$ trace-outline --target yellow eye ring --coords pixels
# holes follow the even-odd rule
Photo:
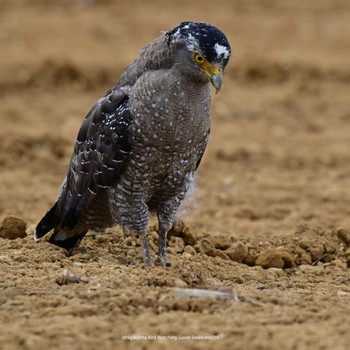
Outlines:
[[[197,52],[194,56],[195,61],[200,64],[204,62],[205,60],[205,58],[201,55],[198,53]]]

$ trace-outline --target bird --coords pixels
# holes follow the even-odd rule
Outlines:
[[[152,262],[147,236],[150,215],[156,215],[159,223],[159,233],[158,250],[156,262],[164,266],[170,266],[167,254],[167,235],[173,224],[178,210],[191,186],[209,140],[210,130],[211,84],[218,93],[222,86],[223,73],[231,55],[231,48],[227,38],[221,30],[208,23],[187,21],[166,32],[142,49],[138,58],[128,66],[114,86],[92,107],[83,121],[77,136],[67,174],[59,191],[56,202],[36,226],[33,237],[37,241],[51,231],[49,242],[69,250],[78,245],[89,230],[99,231],[115,225],[121,225],[125,234],[139,235],[144,264],[150,266]]]

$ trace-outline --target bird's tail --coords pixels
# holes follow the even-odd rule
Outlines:
[[[39,223],[36,228],[34,232],[34,240],[37,241],[39,240],[52,230],[55,230],[49,240],[50,243],[57,245],[68,250],[72,248],[77,245],[86,234],[88,230],[79,230],[76,228],[72,229],[64,228],[59,228],[57,225],[58,220],[57,219],[56,211],[58,203],[57,201],[54,206],[49,210]]]
[[[49,242],[53,244],[69,250],[74,247],[77,246],[87,233],[87,230],[82,231],[78,233],[72,231],[68,229],[58,229],[56,230],[55,230],[51,237],[50,236]]]
[[[45,215],[38,224],[34,232],[34,240],[37,241],[39,240],[49,232],[56,226],[56,220],[57,222],[56,215],[56,211],[58,203],[58,200],[54,205]]]

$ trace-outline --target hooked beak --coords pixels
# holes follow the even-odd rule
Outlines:
[[[214,65],[206,60],[199,65],[199,67],[202,71],[209,79],[214,87],[217,93],[219,92],[222,86],[222,80],[223,76],[222,67]]]
[[[220,90],[222,86],[222,81],[223,75],[221,70],[220,68],[220,72],[216,74],[210,75],[210,80],[216,91],[217,94]]]
[[[222,80],[223,76],[222,69],[221,67],[218,67],[210,63],[208,63],[205,68],[205,72],[208,77],[209,78],[217,93],[220,91],[222,84]]]

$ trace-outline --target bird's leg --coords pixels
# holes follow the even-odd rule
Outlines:
[[[126,237],[131,236],[137,236],[140,240],[143,259],[144,264],[148,266],[152,265],[152,261],[149,247],[147,239],[148,222],[149,210],[147,204],[143,201],[129,203],[125,206],[119,205],[116,211],[114,206],[111,207],[112,214],[115,213],[115,221],[122,224],[123,232]],[[127,203],[127,199],[125,197],[125,203]]]
[[[164,267],[172,265],[167,261],[167,231],[163,229],[160,229],[159,232],[159,242],[158,246],[157,263],[161,264]]]
[[[152,261],[151,257],[148,243],[147,238],[147,230],[142,233],[140,238],[141,240],[141,247],[143,255],[143,261],[145,265],[150,266],[152,265]]]
[[[139,237],[141,244],[141,248],[143,256],[143,260],[144,264],[148,266],[152,265],[152,261],[151,257],[148,243],[147,238],[147,228],[143,229],[141,233],[135,229],[125,226],[123,226],[123,233],[125,237],[131,237],[129,236]]]
[[[157,263],[165,267],[171,266],[167,259],[167,234],[169,230],[170,230],[172,226],[173,218],[175,214],[174,210],[166,210],[166,208],[162,208],[164,209],[158,212],[159,230],[158,255],[157,253]]]

